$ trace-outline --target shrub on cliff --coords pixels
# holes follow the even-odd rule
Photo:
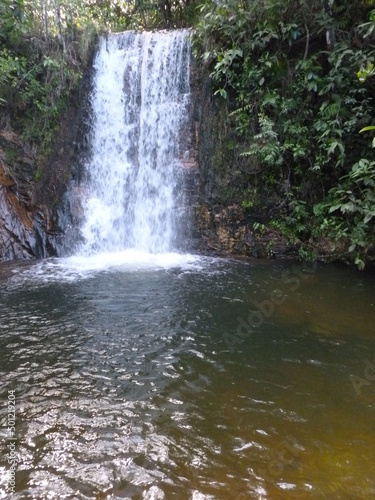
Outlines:
[[[258,182],[272,186],[276,181],[288,187],[282,209],[277,218],[271,222],[301,242],[301,254],[308,252],[317,238],[329,236],[341,241],[341,255],[355,260],[361,267],[367,253],[374,248],[375,199],[372,194],[375,158],[370,135],[359,135],[360,129],[371,123],[375,104],[374,81],[360,82],[356,74],[360,67],[375,59],[375,51],[372,43],[373,31],[362,27],[368,19],[372,1],[357,2],[325,0],[311,2],[290,0],[264,1],[227,0],[223,2],[206,2],[201,8],[201,21],[198,27],[195,42],[202,59],[209,67],[216,94],[236,104],[232,116],[236,121],[240,153],[253,159],[259,165]]]

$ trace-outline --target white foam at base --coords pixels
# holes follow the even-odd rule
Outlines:
[[[92,277],[103,272],[132,272],[165,270],[177,268],[182,272],[192,270],[201,270],[216,259],[199,256],[194,254],[166,253],[154,254],[133,249],[129,249],[119,252],[106,252],[89,256],[74,256],[70,257],[45,259],[27,266],[18,267],[13,270],[13,277],[8,283],[9,287],[23,285],[27,283],[34,285],[44,284],[52,282],[73,282]]]
[[[170,252],[168,253],[151,253],[134,249],[127,249],[127,250],[116,252],[106,252],[88,256],[74,256],[61,260],[67,268],[83,271],[97,271],[108,270],[115,267],[121,267],[131,269],[163,268],[180,267],[184,267],[196,264],[200,261],[200,257],[192,254],[182,254]]]

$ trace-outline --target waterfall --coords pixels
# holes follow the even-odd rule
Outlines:
[[[87,193],[84,205],[85,218],[81,230],[84,241],[80,251],[81,255],[91,255],[104,252],[117,252],[128,249],[156,254],[179,250],[178,229],[183,223],[183,181],[181,161],[185,153],[181,147],[182,128],[187,120],[190,93],[190,49],[188,33],[185,29],[168,32],[144,33],[128,32],[102,37],[94,63],[95,74],[91,98],[92,120],[90,155],[85,168],[87,175]]]

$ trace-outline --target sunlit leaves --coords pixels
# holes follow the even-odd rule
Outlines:
[[[373,63],[367,62],[367,67],[365,68],[363,67],[358,71],[357,76],[359,80],[363,83],[370,77],[375,75],[375,68]]]

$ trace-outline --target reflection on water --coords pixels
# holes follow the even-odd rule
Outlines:
[[[367,499],[375,496],[374,462],[375,454],[375,379],[374,290],[373,273],[362,273],[340,266],[309,267],[288,263],[247,263],[190,257],[170,264],[161,260],[151,263],[118,263],[100,268],[88,264],[84,271],[59,260],[23,266],[0,265],[1,306],[0,313],[1,435],[2,440],[0,498],[8,498],[7,399],[9,390],[16,391],[16,498],[108,498],[163,499],[340,498]]]

